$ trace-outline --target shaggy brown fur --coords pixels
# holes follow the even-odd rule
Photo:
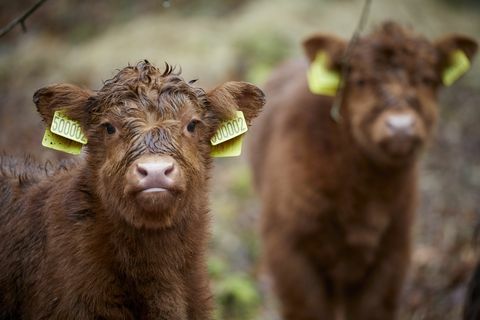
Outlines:
[[[474,272],[470,280],[466,296],[463,313],[463,320],[476,320],[480,319],[480,264],[477,264]]]
[[[71,118],[80,122],[89,139],[83,159],[63,167],[46,169],[31,162],[4,157],[0,157],[0,319],[209,319],[211,297],[204,261],[208,224],[207,181],[211,162],[209,141],[219,124],[233,115],[235,110],[241,109],[249,122],[264,104],[264,94],[253,85],[240,82],[229,82],[207,93],[187,83],[169,67],[163,73],[146,61],[123,69],[112,79],[107,81],[101,90],[94,92],[71,85],[54,85],[38,90],[33,97],[47,128],[51,123],[54,110],[62,109]],[[145,193],[129,172],[143,173],[138,168],[146,158],[151,165],[166,157],[175,164],[175,178],[166,190]]]
[[[458,48],[464,50],[471,60],[477,48],[475,41],[459,36],[450,36],[433,43],[393,23],[385,23],[370,35],[361,38],[353,52],[341,113],[343,121],[337,123],[329,116],[333,98],[309,93],[306,76],[307,62],[293,62],[285,64],[276,71],[266,86],[267,105],[250,135],[250,153],[256,186],[262,200],[262,232],[265,261],[274,281],[274,289],[281,303],[284,318],[293,320],[318,319],[388,320],[394,318],[398,297],[408,264],[410,252],[410,232],[415,205],[417,176],[417,155],[431,135],[437,116],[436,95],[441,83],[441,73],[448,62],[449,53]],[[331,68],[340,71],[341,59],[346,47],[346,42],[334,36],[317,34],[303,42],[310,62],[319,50],[325,50],[331,59]]]

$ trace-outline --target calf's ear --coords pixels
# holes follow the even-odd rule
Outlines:
[[[450,54],[456,50],[462,50],[466,55],[469,60],[472,61],[477,51],[478,47],[477,42],[473,39],[466,36],[458,35],[451,35],[442,38],[436,41],[436,46],[440,51],[442,55],[443,53],[446,57]]]
[[[265,96],[262,90],[251,84],[244,82],[233,82],[227,82],[219,86],[207,93],[207,96],[211,109],[209,110],[210,116],[218,121],[217,125],[234,117],[237,110],[242,111],[247,122],[250,126],[252,120],[256,117],[265,103]]]
[[[93,92],[92,91],[68,84],[57,84],[42,88],[36,91],[33,96],[33,101],[35,104],[39,113],[48,128],[50,127],[55,111],[60,110],[64,115],[73,120],[79,122],[83,129],[87,129],[87,125],[89,121],[89,109],[88,104],[89,98],[93,96]]]
[[[478,45],[476,41],[466,36],[458,35],[448,35],[436,41],[435,45],[440,55],[439,67],[442,74],[442,80],[445,85],[450,85],[464,74],[469,69],[478,49]]]
[[[328,56],[330,65],[328,67],[333,70],[340,70],[341,62],[343,56],[346,49],[347,43],[346,41],[338,37],[332,35],[320,34],[314,34],[303,41],[303,47],[306,55],[311,63],[316,60],[318,53],[324,53]]]

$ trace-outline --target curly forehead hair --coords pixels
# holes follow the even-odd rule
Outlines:
[[[390,59],[394,56],[402,56],[406,59],[412,59],[412,57],[424,57],[433,62],[436,60],[437,56],[434,46],[428,39],[421,35],[415,34],[411,28],[404,27],[397,23],[391,21],[387,21],[375,29],[368,37],[368,42],[373,45],[372,48],[376,53],[378,55],[384,56],[385,59]]]
[[[200,100],[200,102],[206,103],[205,90],[190,85],[196,81],[185,82],[181,75],[181,70],[176,72],[176,68],[165,63],[165,69],[162,71],[153,65],[148,60],[144,60],[133,66],[128,66],[122,69],[112,78],[104,82],[103,88],[98,91],[98,95],[101,96],[103,101],[111,103],[117,103],[126,99],[135,99],[146,103],[153,97],[157,97],[158,101],[168,95],[171,98],[181,96],[186,97],[192,101]]]
[[[418,71],[424,72],[433,73],[440,57],[433,43],[423,36],[414,33],[412,29],[404,27],[394,22],[389,21],[382,24],[376,28],[369,34],[361,38],[353,50],[352,57],[349,62],[349,65],[369,75],[375,75],[382,78],[388,74],[384,70],[392,70],[401,69],[414,74],[418,74]]]

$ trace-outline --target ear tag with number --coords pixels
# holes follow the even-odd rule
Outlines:
[[[319,51],[316,56],[315,60],[311,63],[309,68],[307,72],[307,76],[308,84],[310,91],[315,94],[331,96],[335,96],[335,95],[340,83],[340,77],[339,73],[328,69],[329,59],[327,53],[323,51]]]
[[[55,111],[51,126],[50,131],[56,134],[71,140],[78,142],[82,144],[86,144],[87,140],[83,132],[79,123],[75,121],[68,118],[59,111]]]
[[[243,138],[244,134],[248,129],[247,124],[244,117],[243,112],[237,110],[235,118],[222,123],[217,131],[210,141],[212,145],[211,154],[212,157],[230,157],[239,156],[241,153]]]
[[[465,53],[461,50],[455,50],[450,57],[450,65],[443,71],[442,78],[443,83],[446,87],[451,85],[470,69],[471,64],[468,58]]]
[[[80,154],[82,146],[88,142],[83,132],[79,123],[70,119],[63,115],[60,111],[55,111],[52,121],[51,127],[46,129],[42,142],[42,145],[48,148],[72,154]]]
[[[214,157],[234,157],[239,156],[241,155],[242,145],[244,136],[243,134],[239,136],[220,144],[213,146],[212,145],[211,156]]]
[[[59,135],[53,133],[47,128],[43,137],[42,144],[45,147],[60,151],[76,155],[80,154],[83,145],[80,143],[63,137]]]

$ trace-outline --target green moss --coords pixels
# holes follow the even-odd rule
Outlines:
[[[218,279],[222,277],[226,272],[227,268],[227,265],[225,261],[220,258],[216,256],[210,256],[207,263],[208,271],[209,275],[211,279]]]
[[[225,279],[217,284],[215,292],[218,306],[217,315],[218,319],[232,319],[243,320],[252,319],[260,305],[260,296],[257,291],[252,280],[248,277],[239,273],[234,273],[225,278]]]

